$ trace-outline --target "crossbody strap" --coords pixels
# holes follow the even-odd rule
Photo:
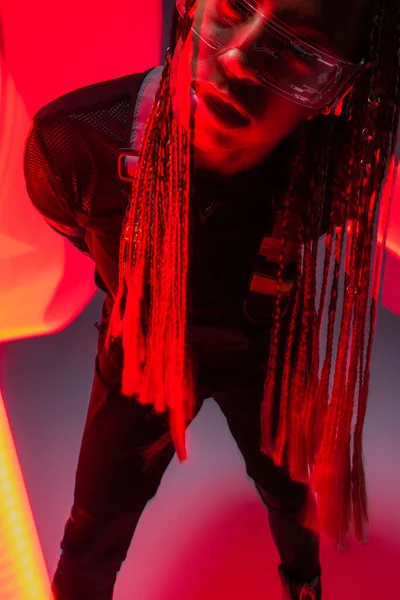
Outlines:
[[[118,173],[121,180],[126,181],[133,182],[134,180],[141,146],[147,121],[150,115],[153,104],[164,66],[160,66],[150,71],[147,75],[142,83],[137,100],[133,118],[130,142],[130,148],[121,150],[118,161]]]

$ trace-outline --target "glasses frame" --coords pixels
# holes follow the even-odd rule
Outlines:
[[[262,76],[257,69],[254,69],[256,77],[260,80],[260,84],[290,101],[307,108],[318,110],[324,109],[333,103],[337,103],[343,95],[343,93],[351,87],[357,75],[359,75],[363,68],[369,66],[367,62],[364,58],[357,64],[334,55],[317,44],[313,44],[301,38],[295,33],[291,27],[279,19],[275,16],[269,16],[267,24],[269,28],[274,29],[281,35],[289,39],[291,44],[298,48],[303,47],[305,52],[309,50],[308,54],[312,53],[321,58],[321,62],[334,61],[332,67],[337,66],[337,75],[331,86],[323,91],[319,102],[307,102],[306,98],[302,97],[298,94],[291,95],[282,88],[270,81],[261,80]],[[211,48],[215,50],[227,50],[231,49],[230,47],[206,37],[192,24],[191,29],[195,35]],[[237,4],[242,4],[247,10],[257,13],[263,18],[266,17],[246,0],[236,0]],[[185,18],[180,3],[177,8],[181,18]],[[231,26],[235,28],[236,24],[231,21]]]

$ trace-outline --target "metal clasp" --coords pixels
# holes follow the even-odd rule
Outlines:
[[[120,180],[125,181],[132,183],[134,181],[138,162],[138,154],[131,149],[122,149],[119,155],[118,162],[118,173]]]

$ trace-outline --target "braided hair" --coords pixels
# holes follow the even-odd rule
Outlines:
[[[364,542],[368,513],[362,451],[362,434],[368,395],[370,368],[384,244],[376,245],[378,215],[387,215],[397,163],[395,155],[400,104],[400,0],[371,0],[367,55],[368,65],[338,108],[305,122],[291,135],[287,187],[278,190],[284,211],[282,243],[267,372],[261,414],[262,436],[261,450],[280,465],[285,464],[293,478],[311,484],[319,502],[319,524],[312,523],[305,511],[304,522],[310,528],[318,526],[338,545],[342,547],[353,523],[355,539]],[[177,124],[173,116],[171,83],[173,54],[179,40],[185,41],[190,31],[195,0],[186,0],[184,16],[174,13],[170,47],[141,148],[137,173],[121,236],[119,284],[106,341],[122,336],[124,355],[122,393],[144,404],[152,404],[156,413],[168,412],[170,430],[147,454],[151,457],[172,440],[180,461],[186,460],[185,429],[195,414],[191,359],[186,351],[186,283],[188,268],[189,205],[193,167],[193,114],[187,128]],[[274,400],[277,389],[277,359],[282,330],[282,278],[291,219],[298,216],[297,241],[301,250],[288,334],[286,338],[277,430],[273,433]],[[317,270],[319,238],[326,233],[322,283],[317,307]],[[327,304],[327,326],[324,359],[320,365],[320,341]],[[142,309],[147,289],[148,319],[143,319]],[[344,287],[342,304],[338,299],[342,279]],[[340,337],[335,350],[334,337],[337,329]]]

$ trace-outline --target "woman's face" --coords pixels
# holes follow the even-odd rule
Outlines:
[[[328,53],[353,62],[359,62],[362,57],[357,54],[366,0],[245,0],[257,8],[258,15],[250,21],[240,10],[240,4],[235,0],[197,0],[194,10],[194,26],[199,31],[207,31],[207,38],[221,39],[221,23],[230,23],[230,27],[224,27],[224,46],[218,50],[191,30],[184,44],[179,41],[173,58],[171,78],[171,88],[174,116],[182,124],[188,123],[190,108],[194,109],[194,141],[196,165],[228,175],[256,166],[264,161],[279,143],[304,120],[317,112],[298,104],[262,85],[247,60],[250,50],[256,43],[261,49],[265,30],[264,25],[273,15],[287,24],[296,35],[323,49]],[[218,108],[222,97],[230,106],[228,112],[236,108],[230,115]]]

